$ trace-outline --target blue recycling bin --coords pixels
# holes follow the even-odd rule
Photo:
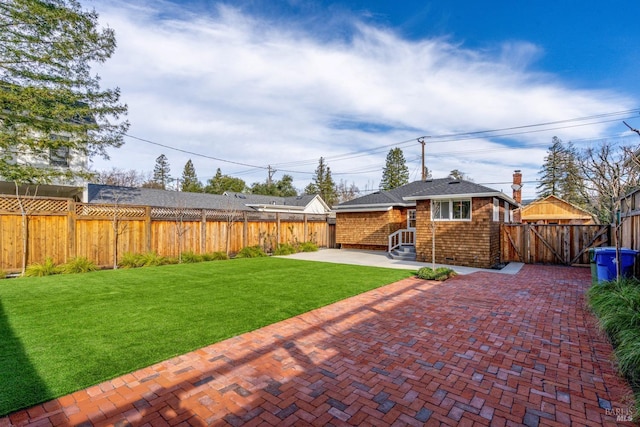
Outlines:
[[[595,258],[597,277],[598,282],[610,281],[616,279],[616,247],[603,247],[595,249]],[[638,251],[626,248],[620,248],[621,275],[625,277],[629,277],[633,276],[635,260],[638,254]]]

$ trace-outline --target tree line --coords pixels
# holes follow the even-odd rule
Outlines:
[[[242,179],[222,173],[221,169],[217,168],[215,175],[203,183],[198,177],[193,163],[190,158],[184,166],[180,177],[174,178],[171,174],[171,168],[167,157],[162,154],[156,158],[153,172],[147,173],[137,171],[114,168],[93,173],[92,181],[98,184],[161,189],[214,194],[222,194],[226,192],[233,192],[282,197],[298,196],[301,192],[294,186],[292,175],[284,174],[280,179],[274,180],[269,177],[265,182],[255,182],[249,185]],[[349,184],[342,180],[337,184],[333,180],[331,170],[325,160],[321,157],[311,182],[303,189],[302,194],[318,194],[330,205],[355,198],[359,195],[360,191],[354,183]]]
[[[638,187],[640,164],[635,148],[627,146],[618,146],[606,141],[594,146],[579,151],[571,142],[564,144],[560,138],[553,137],[552,144],[548,149],[539,173],[539,182],[536,188],[538,197],[556,196],[581,208],[588,210],[602,223],[619,223],[620,200]]]
[[[358,197],[363,194],[354,182],[350,184],[343,180],[336,184],[332,176],[331,170],[324,158],[320,158],[311,182],[300,192],[294,185],[292,176],[286,173],[278,180],[273,180],[270,175],[266,181],[253,183],[249,186],[243,179],[224,174],[218,167],[215,175],[203,183],[198,177],[193,163],[190,158],[184,166],[180,177],[172,177],[168,158],[162,154],[156,158],[153,172],[147,174],[134,170],[127,170],[116,168],[95,172],[92,181],[98,184],[171,190],[215,194],[222,194],[226,192],[233,192],[282,197],[298,196],[300,194],[318,194],[330,205],[347,201]],[[409,172],[403,152],[400,148],[394,148],[389,151],[383,168],[380,190],[388,191],[409,183]],[[464,173],[456,169],[450,172],[450,177],[456,179],[469,179]],[[426,177],[431,175],[426,167]]]

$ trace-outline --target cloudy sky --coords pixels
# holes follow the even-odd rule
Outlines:
[[[475,181],[509,193],[513,170],[521,169],[524,176],[523,198],[535,198],[538,173],[553,135],[582,148],[608,141],[624,145],[639,145],[640,139],[623,125],[622,120],[640,129],[640,79],[640,33],[637,29],[640,1],[533,2],[458,0],[445,1],[382,1],[240,0],[236,1],[84,0],[83,5],[98,11],[102,25],[115,29],[118,45],[115,55],[105,64],[94,68],[105,87],[120,87],[131,125],[124,147],[110,151],[111,161],[94,159],[94,170],[117,168],[151,171],[159,154],[168,156],[173,177],[179,177],[187,160],[191,158],[203,183],[218,169],[251,183],[266,180],[269,166],[276,170],[274,180],[292,174],[296,188],[303,189],[311,180],[319,158],[324,156],[336,182],[355,183],[362,191],[378,188],[387,153],[396,146],[402,149],[413,180],[420,179],[421,146],[417,139],[426,136],[426,165],[437,179],[457,168]]]

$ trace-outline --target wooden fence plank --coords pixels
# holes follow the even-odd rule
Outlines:
[[[68,199],[38,200],[31,202],[35,210],[29,215],[28,244],[28,263],[42,262],[49,256],[57,263],[64,263],[74,257],[85,257],[101,266],[112,266],[115,240],[114,218],[117,218],[119,234],[117,239],[119,260],[125,252],[144,253],[151,250],[163,256],[177,257],[181,241],[183,252],[191,251],[196,253],[226,251],[227,233],[230,240],[230,253],[236,253],[246,246],[258,245],[268,250],[274,249],[278,243],[313,241],[322,248],[328,245],[329,226],[325,218],[318,215],[284,214],[276,219],[276,215],[256,213],[240,216],[229,225],[223,216],[215,217],[215,211],[185,209],[182,237],[178,234],[180,212],[165,208],[161,208],[74,203]],[[0,196],[0,205],[4,209],[0,213],[0,269],[10,272],[19,271],[22,260],[22,238],[21,215],[16,209],[17,204],[8,197]]]
[[[604,246],[609,245],[609,225],[550,225],[528,224],[504,224],[501,228],[502,240],[501,255],[501,262],[515,261],[529,263],[576,264],[589,264],[588,248]]]

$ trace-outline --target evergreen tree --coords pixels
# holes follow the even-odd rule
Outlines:
[[[298,195],[298,191],[293,185],[293,178],[291,175],[285,174],[280,180],[276,182],[276,186],[278,190],[279,195],[282,197],[292,197]]]
[[[560,183],[560,194],[563,199],[571,203],[581,207],[586,207],[588,204],[588,200],[586,194],[586,188],[585,177],[580,166],[580,157],[577,151],[571,142],[569,142],[566,147],[566,158],[564,166],[565,177]]]
[[[160,156],[156,158],[156,161],[153,174],[153,181],[156,185],[156,188],[167,189],[168,184],[171,179],[170,174],[170,168],[169,163],[167,158],[163,153]]]
[[[182,175],[181,182],[181,191],[186,192],[202,192],[203,188],[202,183],[198,180],[194,165],[193,164],[190,158],[185,165]]]
[[[26,153],[37,158],[41,164],[48,164],[52,154],[70,156],[75,153],[89,157],[96,154],[108,158],[106,148],[122,146],[128,123],[119,119],[127,113],[127,106],[119,103],[119,89],[100,89],[99,76],[91,73],[91,64],[105,62],[114,53],[116,42],[113,30],[98,28],[98,14],[94,11],[84,11],[77,0],[2,0],[0,5],[0,175],[7,181],[45,183],[57,179],[72,179],[76,177],[89,177],[87,171],[51,167],[45,168],[32,166],[31,162],[15,162],[14,152]]]
[[[262,183],[257,182],[252,184],[250,191],[251,194],[269,195],[281,197],[286,197],[297,196],[297,191],[293,185],[293,176],[286,174],[279,180],[270,184],[266,182]]]
[[[242,179],[233,177],[227,175],[223,175],[220,168],[218,168],[214,177],[208,180],[207,184],[204,191],[211,194],[222,194],[227,191],[240,193],[246,191],[246,184]]]
[[[586,204],[585,194],[584,187],[585,189],[584,177],[579,166],[579,160],[578,155],[572,144],[565,146],[558,137],[553,137],[552,144],[549,148],[545,157],[544,162],[539,173],[540,177],[540,182],[537,187],[539,197],[546,197],[550,195],[554,195],[572,203],[582,206]]]
[[[331,207],[338,199],[337,189],[332,177],[330,168],[325,163],[323,157],[320,157],[319,163],[312,181],[305,189],[305,193],[310,194],[319,194],[326,203]]]
[[[380,185],[382,189],[388,191],[406,184],[409,182],[409,171],[402,150],[399,148],[395,148],[390,150],[386,158],[386,164],[383,170],[382,180]]]
[[[537,187],[539,197],[546,197],[550,195],[554,195],[559,197],[560,183],[563,177],[563,164],[565,157],[565,148],[560,139],[554,136],[552,140],[552,145],[548,148],[547,153],[544,159],[544,163],[539,172],[540,178],[540,182]]]

